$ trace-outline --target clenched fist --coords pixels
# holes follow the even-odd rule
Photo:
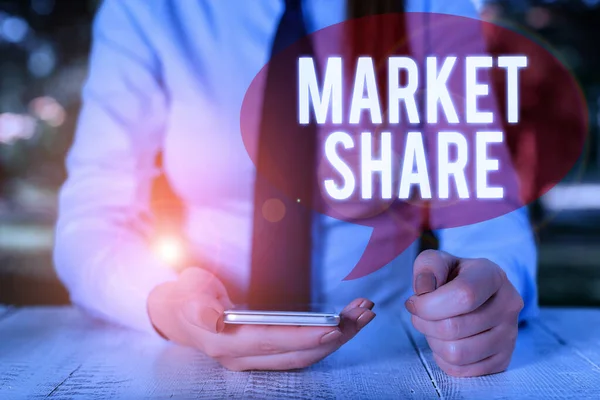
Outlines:
[[[428,250],[420,254],[415,261],[413,285],[415,294],[406,301],[406,308],[412,315],[412,323],[416,329],[425,335],[435,360],[441,369],[450,375],[464,377],[491,374],[505,370],[510,362],[518,332],[518,316],[523,307],[523,300],[500,267],[487,259],[461,259],[441,251]]]

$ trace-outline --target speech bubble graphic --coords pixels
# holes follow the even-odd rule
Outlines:
[[[370,240],[361,258],[345,279],[360,278],[386,265],[415,241],[424,227],[439,229],[463,226],[502,216],[535,200],[564,178],[582,153],[587,133],[587,109],[579,86],[569,71],[546,47],[516,31],[489,22],[442,14],[405,13],[377,15],[348,21],[317,31],[274,56],[252,81],[242,104],[240,125],[244,144],[251,159],[257,166],[261,129],[271,129],[293,142],[308,132],[307,127],[316,127],[316,154],[317,172],[312,187],[300,187],[279,169],[291,156],[273,146],[257,173],[291,199],[297,199],[299,207],[308,207],[334,218],[374,228]],[[270,103],[263,105],[268,74],[276,74],[285,89],[294,81],[297,91],[272,89],[278,93],[269,93]],[[281,116],[276,126],[260,128],[263,113]],[[314,52],[306,53],[308,43],[312,44]],[[278,97],[287,101],[272,101]]]

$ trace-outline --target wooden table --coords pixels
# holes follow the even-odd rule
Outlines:
[[[512,365],[506,373],[478,378],[461,379],[448,377],[436,366],[424,339],[409,326],[404,315],[381,312],[371,324],[344,348],[317,365],[305,370],[289,372],[229,372],[198,352],[170,344],[149,336],[94,320],[73,307],[13,308],[1,307],[0,312],[0,399],[45,398],[69,399],[120,398],[126,399],[157,398],[312,398],[374,398],[460,398],[489,399],[556,398],[565,399],[600,398],[600,309],[543,309],[540,318],[522,327]]]

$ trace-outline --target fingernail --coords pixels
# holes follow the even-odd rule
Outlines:
[[[358,307],[372,309],[374,307],[374,303],[368,300],[363,300]]]
[[[215,310],[211,308],[205,308],[201,313],[200,317],[202,322],[206,327],[208,329],[216,331],[218,333],[223,331],[224,327],[224,322],[222,318],[220,313]]]
[[[222,333],[225,327],[224,320],[222,316],[221,315],[217,321],[216,328],[217,333]]]
[[[416,312],[416,308],[414,304],[413,300],[409,299],[405,302],[405,306],[408,311],[412,314],[415,314]]]
[[[360,306],[361,303],[362,305],[363,300],[359,299],[355,299],[346,306],[342,311],[342,313],[344,313],[354,309]]]
[[[338,340],[340,337],[341,339],[342,334],[340,330],[334,330],[332,331],[327,333],[321,337],[320,343],[322,344],[326,344],[331,343]]]
[[[361,299],[357,299],[353,301],[352,301],[349,306],[350,309],[354,309],[355,308],[360,307],[360,305],[365,301]]]
[[[418,295],[429,293],[437,289],[437,283],[436,278],[434,274],[429,272],[418,274],[415,280],[415,293]]]
[[[365,327],[368,323],[372,321],[376,315],[375,313],[369,310],[367,310],[362,313],[357,319],[356,323],[359,330],[360,330]]]

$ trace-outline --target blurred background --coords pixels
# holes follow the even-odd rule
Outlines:
[[[0,303],[19,304],[68,304],[68,294],[56,278],[52,264],[53,225],[56,219],[57,191],[65,178],[64,159],[72,139],[80,104],[80,90],[86,76],[92,19],[101,0],[0,0]],[[600,0],[504,0],[485,2],[481,11],[485,19],[501,22],[535,34],[549,44],[555,53],[576,75],[584,91],[589,111],[589,139],[581,159],[564,181],[531,206],[531,214],[540,250],[538,279],[541,305],[557,305],[600,306],[600,53],[597,48],[600,37]]]

